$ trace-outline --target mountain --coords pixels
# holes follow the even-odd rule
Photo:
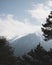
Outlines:
[[[14,53],[18,56],[25,54],[32,49],[40,42],[40,38],[34,33],[33,34],[29,34],[18,39],[17,38],[11,42],[12,47],[13,47],[15,52]]]
[[[44,39],[40,39],[43,37],[40,38],[40,36],[38,36],[34,33],[31,34],[29,34],[20,38],[15,37],[12,41],[10,41],[12,47],[13,47],[15,55],[18,56],[20,56],[27,53],[28,52],[32,49],[34,49],[39,43],[40,42],[43,47],[47,50],[50,50],[48,49],[52,48],[52,40],[46,42],[42,40]]]

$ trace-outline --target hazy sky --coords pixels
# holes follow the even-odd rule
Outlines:
[[[40,31],[41,27],[41,24],[44,23],[45,23],[46,18],[52,9],[52,0],[0,0],[0,36],[5,36],[10,39],[16,36],[20,36],[25,35],[29,33],[34,33],[34,32],[38,34],[38,33],[42,32]]]

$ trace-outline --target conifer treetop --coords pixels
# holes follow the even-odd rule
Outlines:
[[[43,33],[43,36],[46,38],[44,40],[46,41],[52,39],[52,12],[51,10],[50,15],[49,14],[47,19],[46,17],[46,23],[41,25],[44,27],[41,28]]]

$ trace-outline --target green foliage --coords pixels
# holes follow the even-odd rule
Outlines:
[[[0,37],[0,65],[16,65],[17,61],[16,57],[14,56],[12,48],[9,46],[9,42],[3,37]]]
[[[43,32],[43,36],[46,38],[44,40],[46,41],[52,39],[52,10],[49,16],[48,14],[48,18],[46,19],[46,23],[41,25],[44,27],[41,28]]]

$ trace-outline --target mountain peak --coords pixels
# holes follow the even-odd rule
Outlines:
[[[40,38],[34,33],[33,34],[29,34],[20,38],[16,38],[15,40],[10,43],[12,43],[12,47],[15,48],[15,54],[17,55],[21,55],[25,53],[26,53],[32,49],[40,42]]]

